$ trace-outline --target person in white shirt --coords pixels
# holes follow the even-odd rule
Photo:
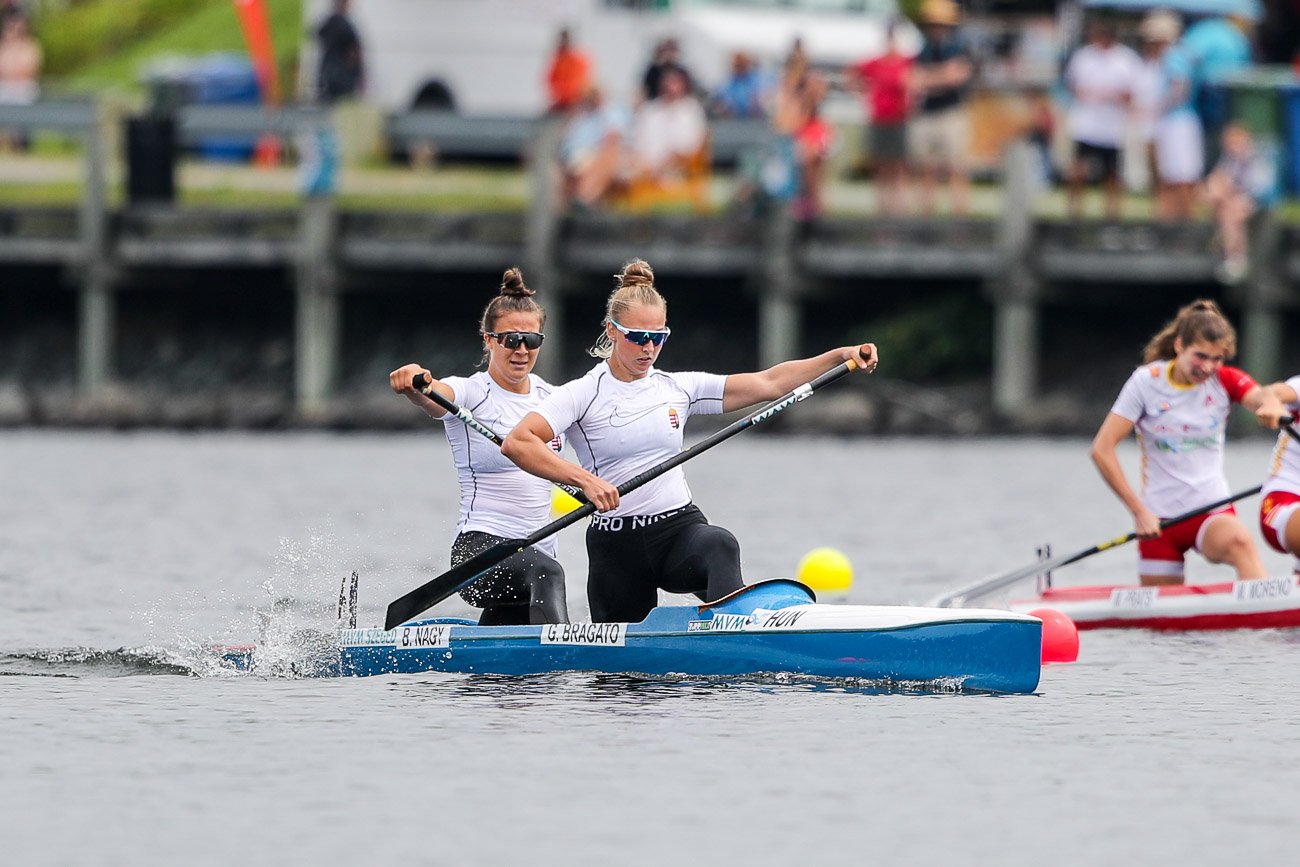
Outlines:
[[[499,293],[487,306],[479,322],[487,370],[465,377],[434,379],[429,370],[413,362],[390,373],[390,386],[434,418],[443,421],[459,479],[461,499],[457,535],[452,545],[451,562],[454,567],[498,542],[528,535],[550,520],[551,492],[549,483],[521,470],[503,456],[497,444],[477,433],[413,386],[416,377],[422,375],[443,398],[467,408],[479,423],[503,437],[550,393],[553,387],[532,373],[544,338],[545,313],[516,267],[505,271]],[[554,536],[509,557],[460,593],[469,604],[483,609],[479,625],[508,625],[568,622],[563,568],[557,562]],[[563,441],[555,436],[543,446],[558,453]]]
[[[1136,52],[1115,40],[1115,25],[1106,19],[1098,18],[1090,22],[1088,29],[1088,43],[1077,50],[1066,65],[1065,80],[1073,99],[1067,114],[1067,128],[1075,149],[1069,173],[1069,205],[1072,216],[1080,217],[1082,208],[1082,188],[1087,176],[1100,180],[1104,190],[1106,215],[1117,220],[1121,210],[1120,160],[1133,84],[1142,78],[1142,63]]]
[[[661,74],[659,96],[641,105],[634,116],[630,140],[632,176],[662,181],[681,176],[692,159],[696,157],[705,145],[708,131],[707,121],[702,105],[689,91],[689,83],[684,73],[676,68],[668,68]]]
[[[1231,504],[1161,530],[1160,521],[1228,497],[1229,491],[1223,468],[1224,434],[1232,403],[1239,403],[1256,414],[1262,424],[1275,426],[1283,411],[1273,392],[1258,385],[1245,371],[1224,364],[1236,351],[1236,332],[1213,300],[1199,300],[1188,305],[1150,340],[1144,352],[1144,364],[1133,372],[1093,440],[1091,455],[1104,480],[1133,515],[1139,543],[1139,571],[1142,585],[1182,584],[1185,552],[1194,548],[1211,562],[1231,564],[1243,580],[1267,575],[1255,545]],[[1143,484],[1140,497],[1129,484],[1117,456],[1117,444],[1135,430],[1141,447]]]
[[[1259,518],[1262,535],[1269,546],[1280,553],[1291,554],[1294,559],[1294,571],[1300,577],[1300,443],[1286,431],[1280,431],[1270,464],[1269,477],[1263,487]],[[1289,423],[1294,430],[1300,422],[1300,376],[1293,376],[1284,381],[1272,384],[1269,388],[1284,406],[1286,412],[1279,421]]]
[[[785,362],[760,372],[727,375],[660,371],[655,365],[669,334],[665,301],[655,287],[653,271],[645,261],[635,260],[625,265],[607,302],[600,338],[590,352],[601,361],[583,377],[560,386],[512,430],[502,452],[525,470],[556,482],[580,487],[598,511],[585,534],[589,556],[588,601],[593,622],[640,622],[657,603],[657,590],[693,594],[712,602],[743,587],[738,542],[728,530],[710,524],[694,502],[681,466],[672,469],[620,498],[616,486],[681,452],[684,426],[691,415],[730,412],[779,396],[850,359],[869,372],[876,368],[877,356],[873,343],[837,348],[811,358]],[[559,458],[547,444],[561,433],[574,445],[581,467]]]

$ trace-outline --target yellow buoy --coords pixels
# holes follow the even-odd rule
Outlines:
[[[819,593],[846,593],[852,585],[853,575],[852,566],[848,558],[840,551],[827,547],[819,547],[807,553],[798,565],[797,579]]]
[[[551,513],[554,520],[567,514],[580,506],[580,502],[565,491],[557,487],[552,488],[551,507]]]

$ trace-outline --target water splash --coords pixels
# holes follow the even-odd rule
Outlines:
[[[258,621],[256,650],[251,655],[248,669],[254,674],[267,677],[316,677],[337,675],[339,667],[339,618],[342,613],[336,606],[340,577],[349,573],[342,567],[336,539],[332,533],[312,531],[305,543],[286,537],[281,538],[273,574],[262,584],[270,603],[254,612]]]
[[[217,591],[186,591],[155,601],[131,616],[145,625],[151,643],[147,648],[111,651],[77,648],[20,654],[22,665],[0,664],[0,675],[10,667],[36,668],[48,675],[62,673],[72,676],[113,676],[117,674],[180,674],[198,677],[256,676],[274,678],[336,676],[339,667],[337,607],[340,578],[352,571],[339,566],[344,558],[333,534],[312,530],[304,541],[282,536],[270,575],[257,586],[242,578],[226,581]],[[248,590],[255,587],[264,600],[249,599]]]
[[[340,662],[338,625],[335,623],[326,628],[303,618],[294,605],[284,604],[284,600],[278,600],[270,611],[258,612],[259,620],[258,640],[252,653],[248,655],[248,671],[254,675],[277,678],[295,678],[335,676],[339,673]]]

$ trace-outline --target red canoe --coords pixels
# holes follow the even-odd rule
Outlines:
[[[1027,612],[1039,608],[1053,608],[1069,616],[1080,629],[1117,628],[1140,628],[1166,630],[1208,630],[1250,628],[1300,627],[1300,577],[1290,576],[1211,584],[1144,587],[1133,585],[1110,585],[1047,588],[1039,597],[1011,601],[1009,606],[1013,611]]]

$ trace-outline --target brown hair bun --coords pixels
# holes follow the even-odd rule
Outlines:
[[[504,272],[501,283],[499,294],[503,296],[525,298],[535,295],[534,291],[525,285],[521,270],[515,266]]]

